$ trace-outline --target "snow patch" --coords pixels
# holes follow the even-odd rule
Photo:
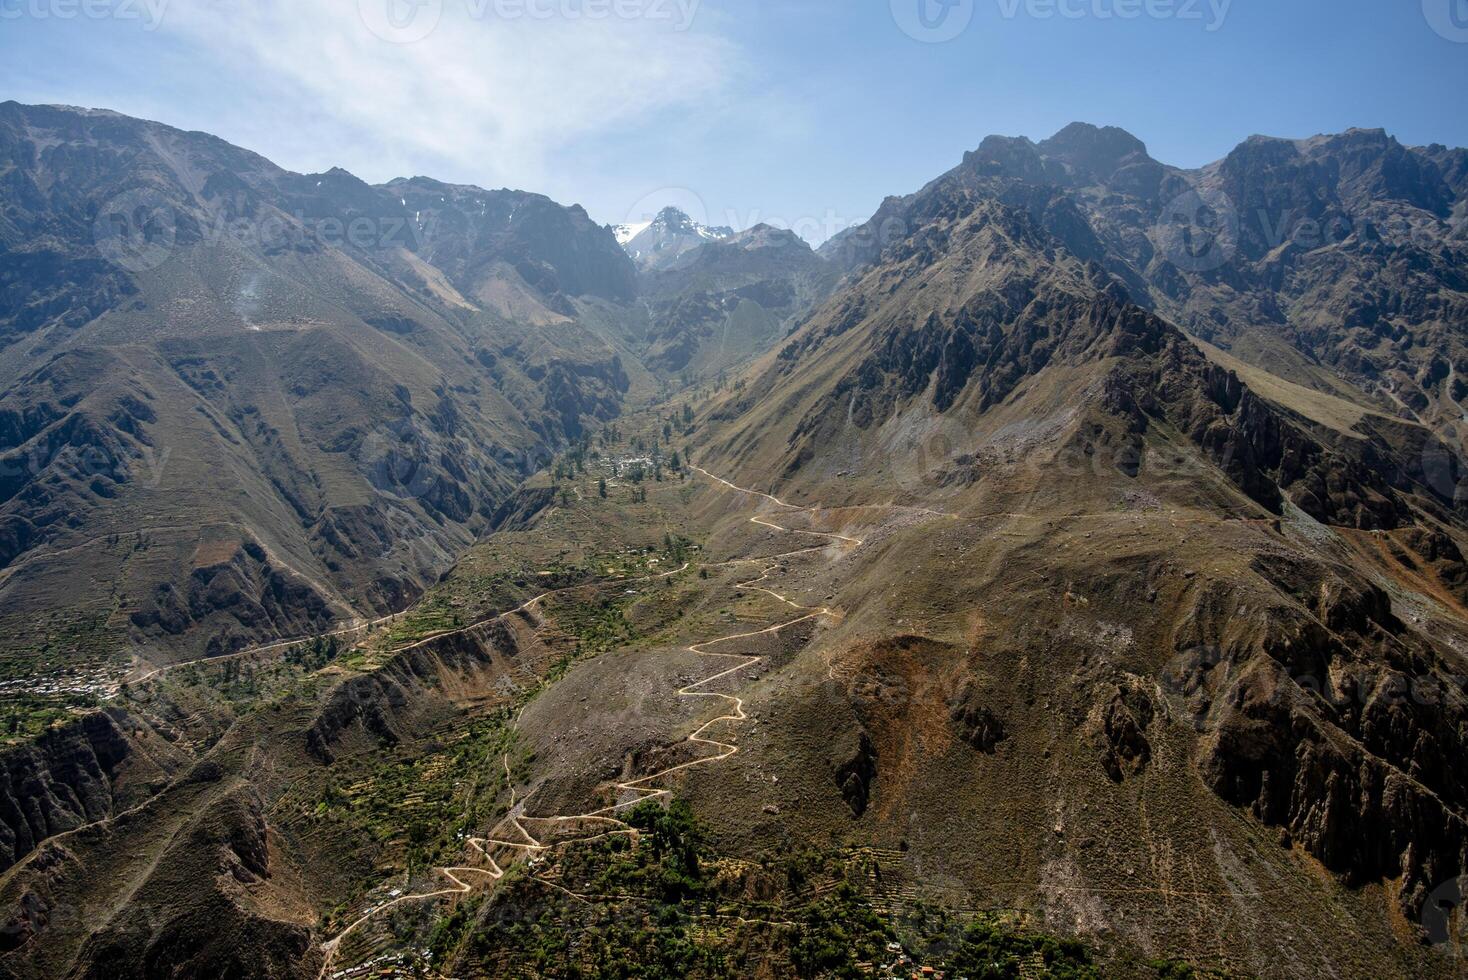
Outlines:
[[[618,225],[613,228],[614,235],[620,245],[625,245],[652,226],[652,220],[638,223]]]

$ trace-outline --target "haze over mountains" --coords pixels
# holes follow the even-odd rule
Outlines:
[[[0,792],[0,970],[17,977],[232,973],[303,977],[420,954],[446,976],[527,970],[504,923],[545,922],[609,897],[577,891],[599,844],[644,794],[685,798],[724,857],[692,942],[773,976],[799,972],[811,902],[868,888],[884,909],[922,898],[962,914],[991,909],[1084,944],[1115,975],[1453,976],[1439,911],[1467,866],[1468,505],[1459,490],[1468,380],[1468,150],[1405,146],[1376,129],[1298,140],[1255,137],[1200,171],[1160,164],[1130,133],[1078,123],[1043,141],[990,136],[947,173],[814,251],[791,231],[708,229],[670,208],[644,226],[600,227],[581,209],[525,192],[445,185],[421,176],[372,187],[341,171],[299,176],[211,137],[102,112],[4,103],[0,110],[0,577],[6,678],[86,674],[105,704],[9,751]],[[836,847],[856,874],[843,890],[772,873],[772,853]],[[341,652],[323,638],[288,661],[255,645],[342,631]],[[159,666],[240,653],[216,682]],[[380,632],[365,623],[408,608]]]
[[[4,144],[6,301],[1,313],[5,479],[0,515],[0,595],[17,631],[54,609],[91,610],[109,641],[156,652],[225,653],[249,641],[304,635],[327,624],[398,610],[488,526],[508,491],[592,426],[617,417],[626,398],[655,384],[639,359],[658,370],[685,371],[717,329],[719,348],[697,356],[699,367],[718,371],[757,350],[792,312],[794,292],[777,290],[769,310],[736,293],[785,276],[781,268],[720,270],[717,260],[694,275],[664,277],[657,289],[692,308],[666,310],[652,323],[638,302],[638,271],[607,229],[539,195],[446,185],[421,177],[372,188],[345,172],[295,175],[218,140],[108,113],[7,104],[0,111]]]

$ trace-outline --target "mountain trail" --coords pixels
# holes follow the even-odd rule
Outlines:
[[[758,577],[735,585],[738,590],[763,593],[803,614],[797,617],[759,630],[737,633],[689,645],[684,649],[697,655],[735,662],[730,666],[679,690],[677,696],[714,699],[724,702],[730,710],[700,725],[683,741],[714,749],[713,753],[634,780],[615,783],[612,788],[632,798],[582,814],[541,817],[525,817],[523,801],[517,801],[507,757],[502,760],[511,789],[511,807],[506,822],[513,834],[524,840],[508,840],[507,835],[468,839],[467,844],[489,863],[490,867],[441,867],[435,871],[453,883],[453,887],[395,898],[366,912],[321,947],[326,956],[319,976],[324,978],[343,940],[385,911],[404,904],[467,894],[475,890],[460,875],[481,875],[496,883],[506,872],[489,851],[496,846],[535,855],[552,849],[527,829],[523,821],[563,825],[594,824],[605,829],[589,836],[569,838],[561,843],[594,841],[612,836],[638,837],[638,830],[615,816],[644,802],[669,796],[673,790],[650,785],[678,772],[723,761],[740,752],[737,744],[705,736],[717,724],[746,722],[745,701],[740,697],[702,689],[764,661],[763,657],[712,651],[708,648],[736,641],[771,635],[812,620],[824,618],[840,619],[840,614],[827,607],[806,607],[763,585],[788,558],[825,549],[818,546],[763,558],[740,559],[715,565],[758,564],[765,566]],[[780,532],[819,537],[854,550],[863,546],[863,540],[840,534],[788,528],[756,514],[749,522]],[[695,466],[691,468],[717,484],[746,495],[761,497],[793,512],[810,512],[821,508],[791,505],[770,494],[740,487]],[[547,593],[498,618],[525,611],[553,593]],[[649,579],[669,577],[689,568],[686,563],[682,569]]]

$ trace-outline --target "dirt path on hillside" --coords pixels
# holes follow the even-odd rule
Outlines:
[[[708,686],[763,662],[764,657],[718,652],[710,649],[727,643],[775,634],[797,625],[820,618],[839,618],[836,612],[826,607],[806,607],[763,585],[788,558],[823,550],[827,545],[760,558],[740,559],[711,566],[718,567],[747,564],[763,566],[758,577],[735,585],[734,589],[765,594],[801,613],[798,617],[758,630],[727,635],[687,646],[686,651],[733,664],[676,692],[679,697],[716,699],[729,710],[697,727],[683,742],[713,749],[713,754],[676,765],[637,779],[613,784],[613,788],[633,798],[583,814],[528,817],[511,784],[511,806],[501,835],[468,839],[469,846],[488,862],[489,867],[441,867],[435,871],[453,884],[448,888],[395,898],[365,913],[320,947],[326,955],[319,976],[325,977],[344,939],[383,913],[403,904],[471,893],[474,889],[460,875],[482,875],[491,884],[503,878],[506,870],[491,856],[491,848],[504,848],[520,854],[535,855],[551,849],[525,826],[524,821],[572,826],[581,825],[594,832],[586,836],[567,838],[559,843],[584,842],[617,835],[636,839],[639,832],[616,815],[646,801],[669,796],[673,790],[652,785],[678,772],[723,761],[740,752],[739,745],[707,736],[717,724],[746,722],[745,701],[738,696],[705,690]],[[854,550],[864,545],[862,540],[837,533],[791,529],[756,514],[749,522],[778,532],[818,537]],[[821,508],[791,505],[767,493],[740,487],[696,467],[690,467],[716,484],[747,495],[763,498],[794,513],[812,512]],[[548,593],[503,616],[523,611],[552,594]],[[512,782],[507,756],[503,761],[507,780]],[[685,567],[657,578],[669,577],[689,568]],[[513,833],[519,840],[506,839]]]

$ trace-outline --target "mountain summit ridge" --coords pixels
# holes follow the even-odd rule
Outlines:
[[[616,226],[612,229],[617,241],[642,270],[666,268],[690,251],[706,243],[726,240],[735,234],[732,228],[706,226],[695,221],[684,211],[674,206],[666,206],[649,220]]]

